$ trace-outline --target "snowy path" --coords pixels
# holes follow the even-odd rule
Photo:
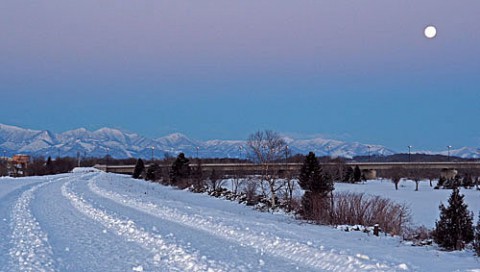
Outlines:
[[[0,262],[4,267],[8,263],[10,259],[9,254],[10,249],[12,245],[11,242],[11,235],[4,235],[9,233],[13,235],[13,227],[11,223],[12,222],[11,213],[18,200],[23,193],[33,187],[42,180],[31,180],[24,182],[19,183],[12,179],[5,179],[0,181],[0,198],[1,200],[0,211]]]
[[[382,237],[369,237],[362,233],[345,233],[329,228],[301,224],[285,216],[260,213],[238,204],[178,190],[122,176],[97,172],[17,179],[0,179],[0,242],[0,271],[296,271],[471,271],[480,265],[474,258],[467,259],[457,255],[401,245],[396,238]]]
[[[127,219],[121,219],[94,207],[83,199],[68,189],[69,182],[62,185],[62,195],[69,199],[75,208],[87,216],[103,225],[109,230],[126,239],[126,240],[134,242],[146,249],[150,249],[155,254],[153,258],[154,265],[158,266],[162,265],[162,259],[166,268],[177,271],[225,271],[230,268],[226,266],[224,267],[216,265],[212,262],[208,262],[205,258],[201,257],[196,254],[186,252],[183,248],[174,244],[166,242],[160,235],[156,235],[136,226],[134,221]]]
[[[74,205],[61,194],[61,188],[70,180],[59,180],[41,188],[37,193],[35,200],[34,199],[32,210],[43,229],[50,234],[48,238],[56,258],[56,265],[55,270],[60,271],[120,271],[129,268],[137,267],[144,263],[145,256],[148,256],[149,251],[142,248],[134,243],[128,241],[109,231],[102,225],[75,209]]]
[[[10,250],[11,262],[9,270],[24,271],[54,271],[54,265],[52,249],[48,243],[48,239],[47,234],[43,231],[31,212],[31,203],[34,197],[34,193],[39,189],[49,183],[42,183],[31,188],[26,191],[20,196],[12,210],[12,214],[13,232],[12,236],[13,246]]]
[[[310,245],[301,243],[282,238],[264,231],[256,233],[248,227],[241,228],[220,222],[216,222],[215,218],[198,215],[172,208],[165,205],[157,205],[153,203],[140,201],[132,197],[124,196],[118,193],[100,189],[92,179],[88,184],[91,190],[100,196],[108,198],[116,202],[161,219],[179,224],[182,224],[198,231],[202,231],[214,236],[225,239],[230,242],[235,242],[243,247],[249,247],[262,255],[266,254],[282,258],[286,262],[291,262],[295,263],[299,266],[305,266],[315,270],[361,271],[372,270],[390,270],[389,266],[380,264],[367,262],[356,257],[315,248]]]

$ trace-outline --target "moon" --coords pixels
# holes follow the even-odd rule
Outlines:
[[[437,33],[436,27],[431,25],[430,25],[426,27],[424,31],[424,34],[426,38],[431,39],[435,37]]]

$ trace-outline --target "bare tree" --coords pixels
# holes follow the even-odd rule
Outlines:
[[[295,188],[295,182],[292,177],[291,173],[287,170],[284,175],[285,175],[284,186],[285,190],[284,195],[285,193],[285,198],[287,209],[287,211],[291,211],[292,209],[293,195]]]
[[[217,191],[221,190],[223,185],[225,182],[224,178],[223,180],[223,176],[224,176],[222,172],[218,170],[212,169],[211,173],[209,177],[210,189],[212,191]]]
[[[276,178],[273,172],[270,168],[270,165],[273,161],[280,160],[283,156],[286,144],[279,134],[270,130],[266,130],[264,131],[258,131],[250,135],[247,141],[247,145],[251,153],[250,156],[253,161],[262,165],[263,167],[262,180],[266,181],[268,185],[270,193],[272,207],[276,207],[276,192],[280,189],[282,185],[276,185]]]
[[[193,191],[196,192],[203,192],[205,189],[206,182],[204,178],[203,171],[202,163],[201,160],[197,159],[197,162],[195,166],[193,169],[191,178],[193,183]]]
[[[437,170],[427,169],[425,169],[425,176],[429,181],[430,188],[431,187],[433,187],[432,181],[440,176],[439,175],[439,174]]]
[[[235,169],[232,181],[232,188],[233,192],[235,195],[239,192],[239,188],[241,187],[243,182],[245,181],[245,176],[246,178],[245,172],[241,165],[237,162],[237,164],[235,167]]]
[[[405,178],[405,169],[402,167],[397,167],[390,169],[387,173],[387,175],[392,181],[395,185],[395,189],[398,190],[398,185],[400,181],[404,176]]]
[[[414,181],[416,186],[415,187],[415,191],[418,191],[419,189],[419,183],[423,177],[424,175],[424,173],[422,173],[421,169],[411,169],[409,170],[408,171],[408,177]]]

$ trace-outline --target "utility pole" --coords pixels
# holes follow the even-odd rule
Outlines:
[[[448,150],[448,156],[447,156],[449,163],[450,161],[450,149],[453,147],[450,145],[447,146]]]
[[[285,174],[287,174],[288,170],[288,160],[287,162],[288,156],[288,151],[289,147],[287,144],[285,147]]]
[[[406,146],[408,147],[408,158],[410,164],[411,162],[411,150],[412,146],[410,145]]]
[[[110,157],[109,153],[109,149],[107,146],[106,151],[107,151],[106,160],[106,169],[105,167],[106,171],[104,171],[108,173],[109,161],[109,157]]]
[[[151,148],[151,159],[153,165],[154,159],[154,152],[155,148],[153,145]]]
[[[371,146],[370,145],[366,146],[368,147],[368,161],[371,162]]]
[[[240,160],[242,156],[243,146],[240,145],[238,148],[239,148],[239,158]]]

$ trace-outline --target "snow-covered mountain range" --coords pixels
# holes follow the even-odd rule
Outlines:
[[[123,158],[136,157],[151,158],[152,154],[157,158],[163,158],[167,153],[173,156],[183,151],[187,156],[196,157],[219,157],[246,158],[246,140],[214,140],[202,141],[191,139],[179,132],[155,139],[151,139],[138,134],[125,132],[118,129],[104,128],[94,131],[90,131],[83,128],[72,130],[57,134],[44,130],[34,130],[0,124],[0,152],[8,156],[17,153],[23,153],[35,156],[70,156],[74,157],[78,155],[90,157],[102,157],[108,154],[116,158]],[[294,139],[285,137],[285,141],[288,143],[291,154],[305,154],[313,150],[318,156],[327,155],[350,158],[357,155],[390,155],[396,152],[383,146],[362,144],[356,142],[352,143],[322,138],[304,139]],[[454,156],[458,155],[462,157],[478,157],[478,149],[468,148],[462,148],[457,150],[451,150],[450,154]]]

